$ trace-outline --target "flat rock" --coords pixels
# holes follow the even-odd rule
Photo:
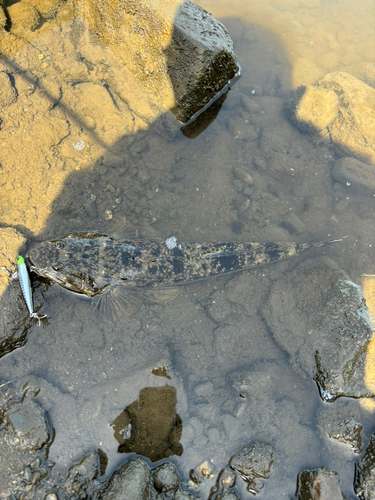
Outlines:
[[[366,386],[365,379],[366,349],[372,335],[372,327],[369,312],[364,302],[363,292],[359,286],[350,281],[349,277],[328,258],[311,259],[300,265],[282,281],[274,283],[269,299],[263,309],[263,315],[277,343],[289,353],[292,366],[297,370],[303,369],[309,376],[313,374],[323,400],[332,401],[341,396],[354,397],[372,397],[372,390]]]
[[[331,141],[337,152],[343,156],[352,156],[370,165],[375,165],[375,89],[350,74],[342,72],[335,72],[329,74],[317,81],[315,85],[307,85],[296,90],[287,106],[287,114],[292,122],[303,131],[320,133],[321,139],[326,135],[327,141]]]
[[[159,102],[174,113],[178,120],[184,123],[205,106],[239,71],[239,65],[233,51],[233,43],[225,27],[203,9],[189,1],[177,0],[162,1],[158,0],[135,1],[131,0],[115,0],[111,2],[104,0],[82,0],[82,14],[87,18],[92,29],[102,41],[154,95],[158,96]]]
[[[321,468],[322,469],[309,470],[305,470],[299,473],[297,481],[297,492],[296,496],[297,500],[345,500],[345,499],[340,486],[340,479],[337,472],[331,471]]]
[[[375,191],[375,171],[374,167],[364,163],[352,157],[344,157],[336,161],[334,165],[333,174],[334,179],[344,185],[348,186],[352,185],[356,187],[363,187]]]

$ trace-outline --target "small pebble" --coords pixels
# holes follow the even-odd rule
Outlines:
[[[240,180],[244,185],[249,186],[253,184],[253,179],[251,175],[247,171],[242,168],[236,167],[238,168],[234,168],[233,172],[236,179]]]
[[[31,471],[30,467],[25,467],[24,473],[24,477],[26,481],[30,481],[31,477]]]

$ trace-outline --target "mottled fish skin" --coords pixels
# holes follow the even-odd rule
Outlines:
[[[92,297],[99,295],[118,285],[135,288],[181,285],[213,276],[251,268],[292,257],[309,248],[323,246],[332,242],[304,243],[213,243],[197,244],[187,243],[177,244],[171,249],[166,243],[138,240],[118,240],[110,235],[96,232],[80,232],[40,243],[28,253],[27,257],[32,270],[39,275],[49,279],[70,290]]]

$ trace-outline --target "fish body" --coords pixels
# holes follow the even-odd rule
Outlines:
[[[165,242],[124,239],[119,239],[107,234],[91,231],[76,233],[40,243],[28,252],[27,258],[32,270],[39,275],[49,279],[67,289],[93,298],[93,305],[105,319],[111,320],[122,319],[132,314],[140,302],[140,296],[159,302],[158,295],[165,300],[176,295],[177,286],[214,276],[247,269],[292,257],[309,248],[323,246],[332,242],[304,243],[186,243],[177,244],[176,238],[170,238]]]

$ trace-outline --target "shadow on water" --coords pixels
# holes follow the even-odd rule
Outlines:
[[[14,378],[21,386],[32,376],[40,386],[39,398],[49,409],[48,414],[56,430],[56,437],[49,456],[61,466],[78,459],[94,447],[99,447],[109,460],[108,475],[125,459],[116,452],[143,454],[153,460],[170,457],[185,474],[206,460],[212,461],[216,474],[226,465],[230,457],[245,444],[259,438],[272,443],[278,451],[280,470],[275,470],[270,491],[294,494],[296,476],[302,466],[316,465],[320,453],[318,441],[311,428],[318,398],[314,383],[296,376],[257,313],[272,280],[289,266],[280,264],[268,282],[259,275],[220,279],[187,287],[177,299],[163,306],[144,304],[137,315],[124,324],[106,324],[91,310],[89,302],[79,300],[56,285],[48,287],[34,280],[36,307],[49,316],[49,325],[39,328],[33,324],[26,346],[2,358],[1,378]],[[264,118],[256,98],[267,98],[269,109],[279,106],[290,86],[289,65],[279,40],[268,32],[238,19],[221,19],[234,38],[235,52],[244,71],[241,80],[209,113],[215,113],[201,128],[190,128],[185,135],[169,112],[138,133],[121,137],[93,164],[69,174],[53,206],[44,229],[34,237],[41,240],[81,230],[111,231],[112,227],[125,222],[151,238],[175,235],[179,241],[248,240],[267,237],[266,213],[262,215],[255,209],[248,216],[242,208],[252,194],[237,193],[232,187],[234,164],[248,169],[259,153],[259,145]],[[241,418],[247,407],[234,382],[243,373],[254,372],[253,413],[243,426]],[[151,430],[160,429],[154,440],[146,441],[137,420],[149,419]],[[282,193],[293,196],[293,187],[282,179],[274,184],[273,198]],[[253,140],[232,140],[249,123],[259,139]],[[166,387],[152,371],[159,368],[171,374]],[[62,111],[85,128],[73,109],[62,107]],[[154,413],[156,405],[144,404],[147,400],[161,402],[157,418]],[[8,290],[0,300],[0,307],[9,302]],[[302,415],[288,423],[291,413]],[[224,296],[224,289],[233,298],[231,303]],[[130,440],[124,438],[131,422]],[[260,169],[256,175],[260,182],[264,172]],[[95,132],[89,129],[88,133],[96,142]],[[164,391],[164,399],[154,395]],[[220,311],[212,309],[217,301]],[[301,442],[295,436],[303,435]]]

